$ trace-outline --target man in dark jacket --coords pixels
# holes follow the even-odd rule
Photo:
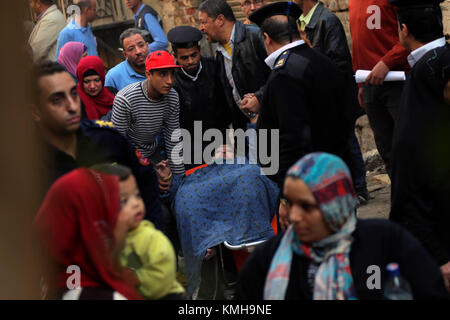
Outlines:
[[[46,161],[42,164],[37,164],[39,170],[45,172],[47,181],[44,182],[44,192],[48,189],[54,181],[63,175],[79,167],[90,167],[96,164],[105,163],[119,163],[130,167],[136,177],[146,208],[146,218],[154,223],[157,228],[163,229],[162,214],[159,198],[159,193],[156,173],[151,165],[144,166],[144,159],[138,159],[135,151],[127,139],[114,129],[112,123],[101,121],[94,122],[88,120],[81,122],[81,106],[77,91],[76,85],[72,77],[63,66],[55,62],[45,61],[36,67],[37,97],[37,102],[32,108],[32,114],[46,152]]]
[[[177,63],[183,67],[175,70],[175,74],[174,89],[178,92],[180,101],[180,128],[188,130],[190,134],[190,152],[185,149],[183,153],[186,171],[196,166],[203,164],[203,151],[206,146],[206,142],[202,142],[202,138],[205,131],[209,129],[218,129],[224,134],[227,126],[231,121],[225,100],[224,93],[217,81],[214,57],[202,57],[199,44],[203,34],[196,28],[189,26],[178,26],[168,32],[168,38],[175,56]],[[202,129],[195,130],[196,126]],[[186,146],[184,140],[182,145]]]
[[[352,126],[344,111],[348,108],[347,97],[341,93],[345,91],[345,84],[342,75],[334,64],[328,58],[309,47],[300,37],[296,21],[301,13],[300,7],[291,2],[277,2],[261,8],[251,15],[250,19],[260,27],[264,35],[268,56],[265,63],[272,68],[272,72],[267,82],[259,114],[250,121],[257,124],[257,129],[279,130],[279,162],[280,166],[277,174],[269,177],[276,181],[281,188],[287,170],[295,161],[310,152],[319,151],[328,152],[339,156],[347,162],[348,146],[348,139]],[[286,217],[280,217],[280,222],[282,227],[287,225]]]
[[[411,67],[400,102],[398,117],[394,132],[392,154],[392,186],[390,219],[400,223],[415,235],[440,265],[447,287],[450,292],[450,203],[448,199],[450,192],[450,149],[448,141],[449,136],[450,108],[444,98],[444,88],[450,84],[450,46],[446,41],[443,33],[442,14],[439,4],[442,0],[389,1],[398,7],[399,39],[403,46],[412,53],[407,57]]]
[[[354,80],[353,74],[352,59],[348,45],[344,29],[341,22],[337,16],[324,7],[323,3],[317,0],[293,0],[302,10],[302,14],[299,19],[301,30],[305,32],[307,37],[310,41],[313,48],[324,54],[334,62],[338,68],[343,73],[348,84],[350,109],[348,108],[350,120],[354,123],[358,117],[364,114],[363,110],[359,105],[357,100],[358,88]],[[369,195],[366,183],[366,170],[359,143],[353,131],[349,138],[349,167],[351,171],[354,185],[358,196],[358,200],[359,204],[366,204],[369,199]]]
[[[245,129],[249,119],[239,107],[244,104],[249,110],[260,104],[264,92],[263,88],[269,75],[270,70],[264,62],[267,55],[265,50],[261,32],[258,27],[251,25],[245,25],[237,21],[231,8],[225,0],[205,0],[199,7],[200,30],[207,34],[208,42],[218,42],[216,61],[217,72],[225,93],[226,101],[229,106],[234,129]]]

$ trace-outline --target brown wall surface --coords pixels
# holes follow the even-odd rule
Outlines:
[[[38,173],[32,166],[40,160],[34,139],[30,112],[27,104],[31,91],[29,83],[30,75],[23,38],[23,26],[17,21],[22,21],[28,9],[28,1],[0,1],[0,37],[4,50],[0,50],[0,69],[2,75],[0,89],[1,104],[0,113],[1,125],[0,144],[1,148],[0,167],[0,264],[0,299],[39,299],[39,270],[35,254],[36,252],[31,234],[33,219],[37,210],[38,187]]]

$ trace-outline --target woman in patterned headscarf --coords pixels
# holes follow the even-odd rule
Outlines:
[[[304,157],[291,167],[286,176],[283,193],[286,199],[290,224],[286,231],[257,248],[245,265],[240,275],[237,288],[237,296],[241,299],[265,299],[269,300],[292,299],[335,300],[366,299],[382,299],[386,265],[392,262],[398,262],[402,274],[410,284],[414,298],[434,298],[446,296],[446,291],[439,268],[418,241],[402,228],[385,220],[378,219],[368,220],[358,220],[355,215],[356,198],[350,173],[344,162],[336,156],[324,153],[313,153]]]

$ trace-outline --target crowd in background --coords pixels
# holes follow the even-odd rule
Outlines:
[[[263,0],[240,0],[245,22],[238,22],[226,0],[204,0],[197,8],[199,27],[178,26],[165,33],[159,13],[141,0],[123,0],[134,15],[135,26],[124,31],[118,40],[125,60],[107,71],[98,53],[97,42],[90,25],[96,19],[96,0],[74,0],[80,11],[67,21],[53,0],[29,0],[38,20],[27,42],[35,64],[32,75],[37,89],[31,114],[47,160],[35,166],[44,173],[42,204],[35,221],[50,268],[42,271],[41,285],[44,299],[189,299],[198,297],[203,263],[223,251],[223,242],[236,246],[263,241],[252,254],[242,250],[220,255],[227,261],[224,271],[232,274],[237,299],[388,299],[384,288],[367,288],[367,267],[380,266],[383,283],[391,276],[385,269],[389,263],[397,263],[414,299],[447,298],[450,284],[450,208],[446,196],[450,190],[449,144],[450,102],[450,47],[443,34],[441,0],[349,0],[349,18],[353,44],[351,53],[341,21],[318,0],[267,3]],[[363,158],[354,130],[357,117],[367,113],[378,150],[393,184],[389,220],[358,220],[357,209],[370,201]],[[218,46],[214,57],[203,56],[198,42],[204,37]],[[272,173],[261,152],[262,148],[279,159],[278,171]],[[70,288],[69,266],[77,266],[81,269],[79,285]],[[406,81],[385,81],[389,71],[405,71]],[[185,261],[186,285],[179,284],[180,256]],[[357,70],[369,71],[364,83],[356,84],[354,75]],[[212,129],[219,137],[213,146],[204,139]],[[275,145],[263,137],[266,131],[277,132]],[[234,133],[240,129],[255,133],[240,140]],[[376,4],[375,17],[367,10]]]

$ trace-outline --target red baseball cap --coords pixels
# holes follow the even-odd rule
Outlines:
[[[146,67],[146,71],[147,71],[158,69],[175,68],[182,67],[180,66],[175,64],[175,61],[173,56],[168,52],[163,50],[158,50],[160,51],[155,51],[150,54],[146,59],[145,65]]]

